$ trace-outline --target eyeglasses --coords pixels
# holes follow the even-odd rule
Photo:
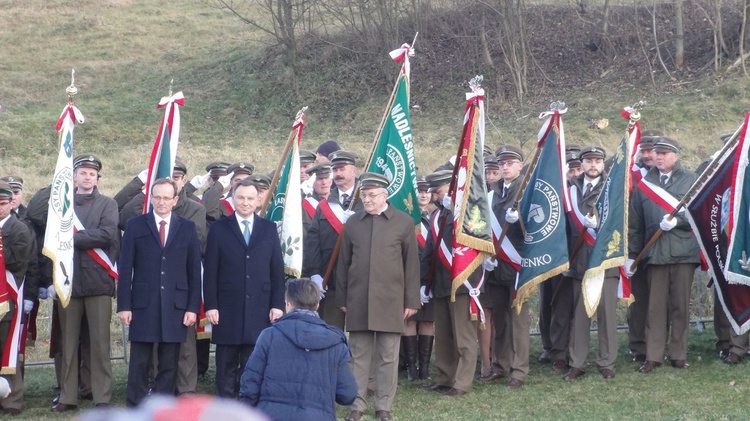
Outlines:
[[[156,202],[164,202],[173,200],[175,196],[170,197],[162,196],[151,196],[151,199]]]
[[[374,193],[360,192],[360,198],[363,200],[368,199],[372,200],[383,194],[386,194],[386,192]]]

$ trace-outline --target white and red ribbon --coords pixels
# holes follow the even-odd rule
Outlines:
[[[94,260],[98,264],[107,271],[107,272],[113,279],[118,280],[118,274],[116,264],[111,261],[108,256],[103,249],[99,248],[95,248],[93,249],[87,249],[86,251]],[[85,230],[85,228],[77,217],[78,216],[74,216],[74,232]]]

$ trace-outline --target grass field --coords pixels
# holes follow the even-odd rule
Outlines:
[[[688,355],[689,369],[682,371],[667,367],[660,368],[652,375],[637,374],[638,364],[631,362],[627,352],[627,329],[621,329],[619,335],[620,343],[615,380],[604,381],[593,366],[582,380],[566,383],[546,365],[538,364],[536,360],[542,349],[536,326],[537,305],[535,296],[531,302],[532,319],[531,370],[526,386],[516,391],[505,390],[503,381],[488,385],[476,382],[473,392],[461,398],[450,398],[422,390],[419,382],[409,382],[402,376],[394,410],[398,420],[554,419],[579,420],[621,419],[692,420],[717,419],[746,419],[746,397],[750,391],[750,365],[727,366],[717,359],[714,347],[715,338],[712,323],[694,323],[691,328]],[[55,380],[52,365],[28,366],[26,374],[26,407],[20,419],[66,419],[71,416],[59,416],[50,412]],[[693,321],[711,319],[712,294],[705,287],[705,275],[700,274],[693,285],[691,312]],[[27,350],[27,361],[46,362],[48,349],[48,302],[44,302],[40,313],[38,346]],[[114,384],[113,405],[124,406],[127,367],[122,359],[113,360]],[[112,356],[123,356],[121,326],[113,315],[112,330]],[[213,394],[213,364],[204,380],[199,381],[199,392]],[[592,333],[592,351],[588,364],[595,364],[596,333]],[[618,324],[625,325],[624,307],[618,309]],[[78,401],[82,409],[90,407],[91,401]],[[338,415],[342,418],[347,412],[346,408],[339,408]]]
[[[498,420],[502,419],[565,420],[613,420],[617,419],[646,420],[738,420],[748,418],[747,397],[750,392],[750,366],[746,362],[736,366],[728,366],[717,359],[713,347],[714,336],[708,324],[709,331],[691,331],[688,359],[690,367],[684,371],[665,366],[650,375],[637,373],[637,364],[630,361],[627,351],[627,332],[620,330],[620,354],[616,366],[616,378],[606,381],[598,375],[595,368],[590,368],[585,378],[572,382],[565,382],[547,366],[535,362],[541,347],[538,336],[532,337],[531,373],[523,389],[513,391],[505,389],[502,382],[487,384],[475,382],[474,391],[463,397],[453,398],[422,390],[420,382],[408,382],[402,375],[393,413],[399,421],[436,420]],[[50,412],[54,374],[51,365],[27,368],[26,407],[19,420],[69,419],[73,414],[62,416]],[[113,363],[115,382],[113,405],[124,406],[125,383],[127,367],[121,360]],[[199,383],[199,392],[211,394],[213,390],[213,366]],[[82,411],[91,406],[90,401],[79,401]],[[347,413],[346,408],[340,407],[338,413],[340,420]],[[588,362],[595,364],[591,355]]]

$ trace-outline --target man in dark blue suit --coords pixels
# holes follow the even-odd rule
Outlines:
[[[237,398],[240,374],[252,352],[260,332],[283,315],[285,286],[284,281],[284,267],[276,224],[254,215],[258,204],[258,189],[249,177],[234,185],[233,192],[235,211],[231,216],[219,220],[210,225],[205,255],[204,288],[204,302],[207,318],[212,325],[212,340],[216,345],[216,388],[219,397]]]
[[[120,276],[118,281],[117,298],[118,316],[124,324],[130,326],[131,358],[129,366],[126,403],[130,407],[137,406],[148,393],[148,373],[153,347],[157,343],[158,353],[158,367],[153,389],[154,393],[174,395],[176,388],[177,368],[180,346],[186,340],[187,328],[195,323],[200,304],[201,246],[194,222],[171,213],[178,200],[176,183],[168,178],[154,181],[151,194],[152,212],[132,218],[126,224],[118,265]]]

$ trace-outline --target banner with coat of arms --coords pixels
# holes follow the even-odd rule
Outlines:
[[[519,209],[519,216],[525,230],[524,241],[521,253],[522,261],[516,284],[517,295],[514,304],[518,309],[534,293],[538,284],[568,269],[569,265],[565,214],[570,207],[563,171],[564,153],[565,149],[564,132],[561,116],[567,110],[555,107],[551,111],[543,113],[539,118],[546,118],[538,136],[537,148],[541,148],[537,161],[523,195]]]
[[[56,166],[52,181],[48,209],[48,214],[43,247],[43,254],[52,260],[53,284],[57,295],[63,307],[67,307],[72,294],[74,249],[74,196],[73,173],[73,134],[75,123],[84,124],[84,118],[81,112],[71,102],[66,105],[57,122],[56,129],[59,133],[60,145]]]
[[[482,156],[484,147],[484,91],[479,85],[483,77],[477,76],[469,83],[473,91],[466,94],[466,105],[463,130],[460,147],[455,162],[454,181],[452,185],[451,196],[453,204],[454,229],[452,247],[452,279],[451,300],[455,300],[455,293],[462,284],[469,290],[471,319],[484,323],[484,313],[478,298],[484,279],[484,271],[471,284],[469,279],[485,258],[495,254],[491,222],[491,211],[489,203]]]

